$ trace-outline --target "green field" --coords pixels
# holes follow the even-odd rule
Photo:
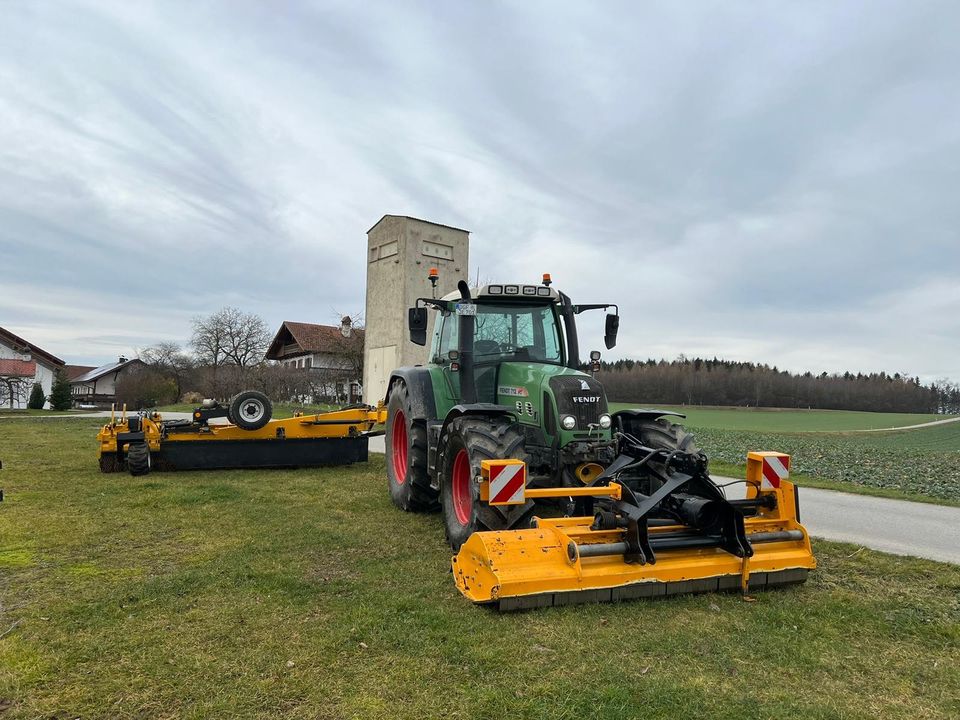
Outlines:
[[[960,568],[815,541],[819,568],[804,587],[761,595],[748,604],[735,595],[704,595],[652,602],[558,608],[502,616],[471,605],[455,591],[439,517],[400,513],[388,503],[382,458],[350,468],[155,474],[142,478],[97,473],[94,448],[95,420],[0,421],[0,484],[8,494],[0,509],[0,641],[0,717],[7,718],[510,718],[876,718],[947,718],[960,716]]]
[[[952,416],[929,414],[887,413],[823,410],[686,406],[655,406],[659,409],[670,410],[686,415],[684,424],[692,427],[714,429],[767,432],[842,432],[910,426],[948,418]],[[645,406],[629,403],[610,403],[611,412],[618,410]]]

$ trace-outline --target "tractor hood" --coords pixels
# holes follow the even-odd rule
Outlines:
[[[561,436],[561,445],[584,436],[591,432],[591,425],[596,426],[601,415],[608,412],[606,397],[602,385],[589,375],[563,366],[537,363],[507,362],[501,365],[498,375],[496,393],[497,403],[512,408],[521,423],[542,425],[544,432],[551,437]],[[575,426],[571,431],[563,430],[559,423],[562,416],[574,416]],[[593,427],[593,437],[597,438],[597,428]],[[605,431],[604,438],[609,437],[609,431]]]

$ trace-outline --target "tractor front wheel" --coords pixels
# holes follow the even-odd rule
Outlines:
[[[480,501],[478,478],[481,460],[498,459],[525,459],[523,434],[515,423],[506,417],[469,416],[454,419],[445,431],[441,441],[442,460],[441,483],[441,499],[446,535],[452,549],[456,552],[474,531],[528,528],[533,512],[533,503],[528,501],[525,505],[491,506]]]
[[[431,485],[427,469],[427,433],[425,424],[414,421],[412,408],[406,383],[397,382],[390,395],[385,436],[385,450],[389,493],[392,501],[399,508],[406,511],[432,512],[438,509],[438,492]]]

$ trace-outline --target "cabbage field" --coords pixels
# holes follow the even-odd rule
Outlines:
[[[792,472],[814,478],[849,484],[863,488],[893,490],[906,494],[960,502],[960,422],[905,431],[885,432],[772,432],[731,430],[688,426],[695,434],[698,444],[714,462],[742,465],[747,450],[775,450],[792,455]]]

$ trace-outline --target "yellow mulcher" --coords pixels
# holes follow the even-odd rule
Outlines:
[[[807,532],[799,522],[797,487],[786,479],[790,456],[773,452],[748,453],[747,496],[741,500],[727,500],[708,477],[675,472],[650,496],[634,492],[609,469],[585,487],[524,490],[525,462],[517,460],[483,460],[480,489],[481,501],[496,504],[498,493],[512,504],[534,499],[585,497],[598,500],[594,516],[534,518],[529,529],[474,532],[451,560],[457,587],[469,600],[509,610],[587,602],[605,602],[697,592],[731,590],[752,591],[803,582],[816,565]],[[517,491],[507,500],[503,488],[518,477]],[[642,460],[639,453],[628,456],[632,465]],[[639,448],[645,458],[658,451]]]
[[[351,406],[340,410],[273,420],[270,400],[260,392],[248,391],[236,395],[228,405],[209,400],[193,410],[191,420],[164,420],[159,413],[126,414],[125,408],[119,417],[115,416],[98,432],[99,462],[102,473],[127,470],[133,475],[143,475],[153,470],[223,469],[236,468],[283,468],[349,464],[368,460],[368,437],[383,434],[373,428],[386,420],[386,409],[362,405]],[[210,424],[210,419],[227,418],[228,424]]]

